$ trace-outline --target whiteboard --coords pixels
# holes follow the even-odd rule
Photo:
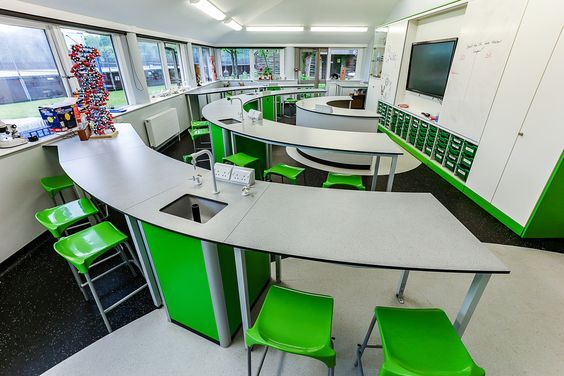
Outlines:
[[[449,77],[443,101],[440,123],[449,129],[477,143],[478,144],[483,130],[515,38],[525,10],[528,0],[471,0],[468,4]]]
[[[380,98],[384,101],[391,104],[395,104],[395,100],[400,71],[403,52],[408,23],[408,21],[406,20],[389,25],[384,55],[384,59],[382,68],[380,92]]]

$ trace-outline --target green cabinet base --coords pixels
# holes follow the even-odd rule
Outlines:
[[[219,336],[201,241],[198,239],[186,236],[145,223],[143,223],[143,229],[159,285],[170,320],[214,342],[219,343]],[[221,273],[221,277],[230,333],[232,337],[241,325],[241,319],[233,247],[218,244],[217,249]],[[270,280],[270,272],[269,255],[256,252],[246,252],[249,296],[251,302],[257,301],[261,293]]]

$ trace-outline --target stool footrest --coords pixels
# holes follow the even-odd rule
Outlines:
[[[146,282],[144,284],[135,290],[119,300],[110,306],[104,309],[104,313],[108,313],[119,305],[135,295],[141,291],[148,286]]]

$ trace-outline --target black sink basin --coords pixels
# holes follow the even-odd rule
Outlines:
[[[159,211],[193,221],[195,220],[193,216],[192,205],[196,203],[199,207],[200,216],[201,220],[200,223],[206,223],[229,204],[187,194],[186,194],[161,209]]]
[[[241,121],[236,119],[230,118],[226,119],[220,119],[219,121],[223,123],[228,125],[233,124],[240,124],[241,122]]]

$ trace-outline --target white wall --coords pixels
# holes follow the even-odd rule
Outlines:
[[[35,220],[34,216],[36,212],[53,206],[52,201],[42,189],[39,182],[42,177],[62,174],[63,172],[59,165],[55,150],[51,148],[47,149],[39,146],[23,150],[0,158],[0,168],[2,175],[0,182],[0,192],[2,196],[0,203],[0,263],[23,247],[46,230]],[[143,122],[146,118],[169,108],[176,108],[182,130],[186,129],[190,122],[185,95],[179,95],[117,117],[116,122],[124,122],[131,123],[145,143],[149,143]],[[72,198],[73,196],[71,192],[67,197]]]
[[[398,87],[398,93],[396,103],[405,103],[409,105],[409,111],[419,115],[422,111],[433,114],[440,114],[442,105],[438,99],[408,91],[406,89],[407,79],[411,50],[411,44],[420,42],[454,38],[459,36],[461,25],[463,21],[465,13],[465,7],[455,9],[436,15],[410,21],[410,32],[406,39],[406,43]]]
[[[438,7],[452,3],[461,2],[465,2],[462,0],[399,0],[396,6],[392,10],[386,19],[386,23],[394,22]]]

